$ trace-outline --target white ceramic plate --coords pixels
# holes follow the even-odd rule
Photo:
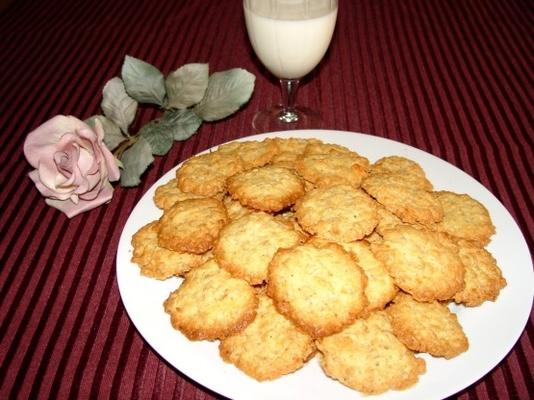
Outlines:
[[[497,260],[508,284],[501,292],[496,302],[486,302],[482,306],[471,309],[459,306],[452,306],[469,339],[470,346],[468,351],[450,361],[423,355],[427,363],[427,371],[415,386],[405,391],[391,391],[379,396],[366,397],[380,399],[435,399],[447,397],[472,384],[487,373],[503,359],[519,338],[531,311],[534,288],[532,261],[526,242],[514,220],[501,203],[480,183],[459,169],[432,155],[402,143],[368,135],[350,132],[318,130],[306,130],[263,134],[240,139],[245,140],[260,140],[270,137],[286,137],[317,138],[327,142],[343,145],[374,161],[386,155],[402,155],[419,163],[437,190],[446,190],[468,194],[483,203],[489,210],[497,231],[488,248]],[[195,381],[217,393],[233,399],[358,399],[364,396],[323,375],[316,357],[300,370],[272,382],[260,383],[248,377],[233,366],[222,361],[218,354],[218,342],[192,342],[171,327],[170,321],[162,306],[169,293],[177,288],[182,280],[175,278],[159,281],[141,276],[138,267],[130,262],[132,254],[131,237],[143,225],[160,217],[161,213],[152,200],[156,187],[172,179],[175,173],[173,168],[149,189],[133,210],[124,228],[119,244],[117,258],[117,279],[124,306],[137,329],[153,349],[177,369]]]

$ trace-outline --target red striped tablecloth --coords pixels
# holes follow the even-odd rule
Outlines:
[[[153,352],[134,328],[123,308],[116,283],[115,259],[119,237],[130,212],[145,191],[168,170],[187,157],[222,142],[254,133],[250,124],[254,112],[279,100],[278,86],[256,60],[246,37],[240,0],[146,1],[67,1],[11,0],[0,14],[0,355],[0,398],[80,398],[203,399],[217,396],[180,374]],[[324,128],[363,132],[409,144],[449,161],[477,179],[503,203],[517,221],[532,251],[534,243],[533,114],[533,2],[488,0],[442,1],[410,0],[357,1],[341,0],[337,27],[329,52],[319,68],[304,82],[299,95],[299,101],[323,112]],[[111,78],[118,75],[126,54],[148,61],[167,73],[188,62],[209,62],[211,72],[240,66],[257,75],[254,97],[238,114],[219,123],[204,124],[196,136],[175,145],[166,157],[157,158],[138,188],[130,189],[116,188],[112,203],[72,219],[47,206],[27,176],[30,169],[21,152],[25,134],[56,114],[74,115],[83,119],[99,112],[102,86]],[[509,355],[485,377],[457,395],[458,399],[526,399],[534,393],[533,314],[524,332]],[[141,110],[140,122],[152,119],[157,113],[148,107]]]

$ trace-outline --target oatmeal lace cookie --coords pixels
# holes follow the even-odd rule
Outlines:
[[[176,176],[178,187],[181,191],[204,196],[213,196],[217,194],[222,193],[226,190],[226,182],[227,178],[235,174],[244,170],[243,160],[237,155],[232,153],[226,153],[215,151],[210,153],[199,155],[189,159],[176,171]]]
[[[179,330],[191,340],[211,340],[220,339],[240,332],[255,318],[258,301],[255,290],[243,280],[233,277],[226,271],[220,268],[213,259],[187,273],[184,280],[177,290],[171,293],[164,303],[164,309],[170,315],[172,324],[175,329]]]
[[[362,182],[362,188],[388,210],[394,214],[404,222],[412,224],[418,224],[429,225],[440,221],[443,217],[443,207],[432,191],[432,185],[426,178],[423,170],[413,161],[397,156],[382,158],[371,166],[370,173]]]
[[[269,266],[268,275],[267,293],[274,301],[276,308],[300,328],[315,338],[329,335],[339,331],[354,321],[359,314],[365,309],[367,302],[364,291],[367,281],[365,275],[352,255],[344,250],[341,246],[332,243],[318,244],[309,243],[286,249],[277,250]]]
[[[486,301],[495,301],[501,291],[507,284],[495,259],[490,252],[469,241],[462,240],[458,241],[459,249],[459,255],[466,269],[465,278],[465,287],[454,295],[454,301],[465,305],[471,307],[477,306]]]
[[[416,357],[393,333],[387,316],[381,311],[372,313],[366,319],[359,319],[342,331],[333,335],[317,340],[316,344],[320,353],[320,364],[327,375],[349,387],[367,394],[379,394],[392,389],[398,390],[408,388],[418,382],[418,377],[426,371],[426,365],[424,360]]]
[[[244,279],[253,285],[262,284],[267,278],[268,265],[276,251],[281,248],[288,248],[300,243],[301,235],[287,225],[278,221],[271,215],[259,212],[251,213],[231,222],[222,229],[214,250],[214,254],[219,264],[233,275]]]
[[[284,375],[295,371],[302,367],[315,353],[315,346],[312,338],[297,328],[276,310],[270,298],[264,294],[260,294],[256,318],[241,333],[222,339],[219,348],[221,357],[226,361],[233,364],[248,375],[259,381],[272,380]]]
[[[417,352],[425,352],[437,357],[452,358],[466,351],[469,347],[468,340],[455,314],[450,311],[447,306],[436,301],[430,302],[418,302],[409,295],[401,293],[395,299],[392,305],[387,308],[387,312],[390,318],[394,334],[410,349]]]
[[[276,212],[284,209],[294,204],[296,200],[304,194],[304,181],[296,173],[289,169],[283,167],[271,166],[265,166],[242,172],[231,177],[227,181],[228,190],[233,199],[238,200],[242,205],[259,210],[269,212]]]
[[[270,139],[266,139],[262,141],[240,141],[224,144],[218,147],[217,152],[232,154],[236,155],[242,159],[244,167],[246,170],[265,165],[269,163],[278,151],[277,141]]]
[[[305,179],[318,187],[326,187],[341,184],[346,184],[358,188],[366,175],[369,164],[368,160],[353,152],[340,152],[335,150],[325,153],[306,153],[298,159],[295,165],[296,171]]]
[[[188,193],[181,191],[178,187],[178,182],[175,178],[164,184],[157,187],[154,196],[154,202],[158,208],[165,210],[168,209],[178,201],[181,201],[191,199],[204,197],[193,193]]]
[[[383,241],[372,244],[371,248],[375,256],[382,261],[395,281],[396,285],[419,301],[446,300],[451,299],[456,293],[464,288],[464,282],[465,268],[458,254],[458,246],[446,235],[409,226],[399,226],[384,232]]]
[[[483,247],[489,243],[491,236],[495,233],[495,229],[488,211],[481,203],[466,194],[460,194],[447,191],[437,191],[436,195],[444,210],[443,220],[436,224],[436,229],[459,238],[472,241]]]
[[[315,189],[305,194],[295,205],[296,216],[299,223],[306,231],[321,238],[342,242],[348,242],[360,239],[371,233],[378,222],[376,202],[362,190],[356,189],[348,185],[337,185],[335,186]]]
[[[176,252],[160,247],[158,243],[158,239],[159,221],[153,221],[139,229],[132,237],[133,254],[132,258],[132,262],[138,264],[142,275],[162,280],[166,279],[172,276],[182,276],[185,272],[204,263],[210,257],[206,254],[196,254],[184,252]]]
[[[225,208],[221,201],[214,198],[201,198],[181,201],[176,203],[170,208],[164,211],[163,215],[160,219],[158,238],[160,246],[171,250],[201,254],[211,249],[217,238],[220,231],[227,221],[227,216]]]

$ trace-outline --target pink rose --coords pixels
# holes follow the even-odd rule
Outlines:
[[[80,213],[94,208],[111,200],[113,193],[113,188],[109,181],[117,181],[120,177],[120,172],[116,160],[103,142],[104,133],[101,123],[96,119],[94,131],[90,126],[74,117],[61,115],[53,118],[29,133],[24,144],[24,154],[30,164],[36,169],[30,172],[29,176],[35,184],[37,188],[46,199],[47,204],[58,209],[63,212],[70,218]]]

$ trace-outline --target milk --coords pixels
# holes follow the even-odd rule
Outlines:
[[[279,16],[271,17],[272,12],[267,9],[268,1],[252,1],[245,4],[244,10],[247,29],[250,40],[256,54],[268,70],[279,78],[292,79],[297,79],[306,75],[318,64],[325,54],[331,40],[335,26],[337,14],[337,7],[333,10],[326,9],[307,9],[305,13],[298,9],[283,10]]]

